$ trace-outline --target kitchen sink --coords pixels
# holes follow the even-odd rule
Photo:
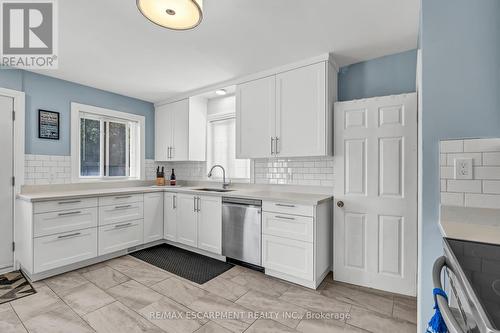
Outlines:
[[[199,191],[216,192],[230,192],[235,190],[226,189],[212,188],[211,188],[200,188],[195,190]]]

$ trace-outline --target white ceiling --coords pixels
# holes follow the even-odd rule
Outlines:
[[[204,20],[198,28],[190,31],[176,32],[156,26],[143,17],[136,8],[135,0],[59,0],[59,70],[38,71],[44,74],[106,90],[154,102],[209,85],[333,51],[337,63],[341,66],[385,55],[415,48],[417,43],[419,0],[204,0]]]

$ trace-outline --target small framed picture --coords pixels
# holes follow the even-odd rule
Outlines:
[[[38,138],[44,139],[59,140],[60,122],[60,116],[59,112],[49,111],[39,109],[38,126]]]

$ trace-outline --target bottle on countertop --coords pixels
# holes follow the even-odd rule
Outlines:
[[[165,180],[164,176],[163,167],[161,172],[160,173],[160,168],[158,165],[156,172],[156,185],[159,186],[164,186],[165,184]]]
[[[173,168],[172,171],[170,178],[170,184],[171,186],[175,186],[176,184],[176,178],[175,173]]]

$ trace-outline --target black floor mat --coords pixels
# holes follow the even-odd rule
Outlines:
[[[157,246],[132,253],[130,255],[179,276],[199,284],[203,284],[232,268],[234,265],[182,249],[166,244],[162,244]]]

